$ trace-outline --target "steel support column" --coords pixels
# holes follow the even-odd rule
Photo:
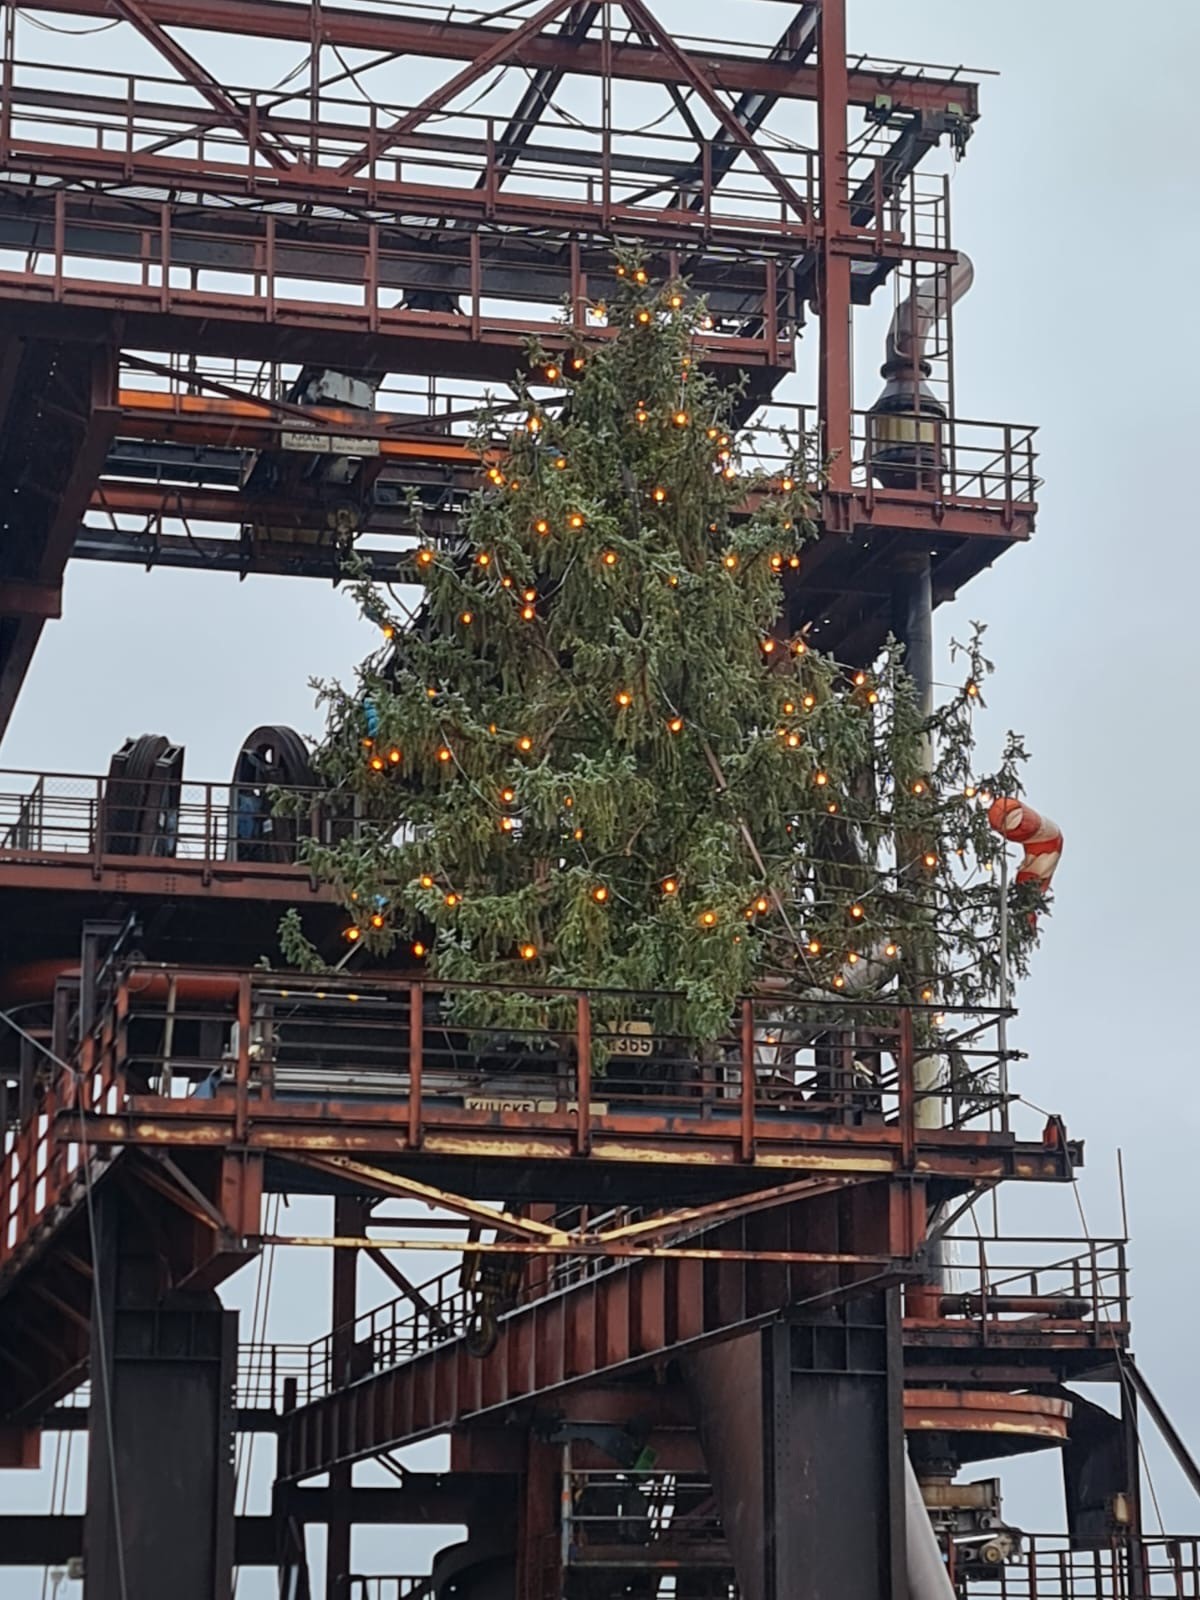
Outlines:
[[[163,1266],[157,1243],[123,1189],[106,1184],[97,1195],[88,1464],[87,1504],[84,1527],[85,1600],[131,1600],[134,1596],[169,1595],[175,1600],[230,1600],[234,1548],[233,1389],[236,1366],[237,1314],[223,1310],[214,1293],[162,1292]]]
[[[819,410],[822,429],[822,450],[828,461],[828,487],[836,505],[837,497],[848,495],[851,487],[851,414],[853,406],[851,366],[851,258],[836,248],[835,240],[850,231],[847,138],[848,73],[846,59],[845,0],[822,0],[818,39],[819,133],[819,162],[821,207],[824,229],[818,251],[817,292],[820,321],[819,362]],[[826,522],[838,527],[836,511],[832,519],[826,511]]]
[[[357,1313],[357,1273],[359,1252],[350,1250],[333,1251],[332,1282],[332,1338],[333,1382],[339,1386],[353,1381],[354,1319]],[[352,1527],[349,1511],[352,1493],[352,1465],[334,1467],[330,1474],[330,1488],[337,1513],[331,1512],[328,1525],[325,1558],[325,1600],[335,1600],[350,1573]],[[338,1196],[334,1203],[334,1233],[366,1234],[371,1204],[355,1197]]]

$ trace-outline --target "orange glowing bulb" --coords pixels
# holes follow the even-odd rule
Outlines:
[[[852,919],[859,920],[865,916],[865,910],[863,906],[857,903],[851,906],[849,913]]]
[[[889,942],[885,947],[884,953],[889,959],[895,957],[898,953],[898,947],[895,943]]]
[[[543,518],[539,518],[534,525],[535,532],[540,535],[546,535],[549,531],[549,524],[547,520]]]
[[[764,913],[768,911],[769,907],[769,901],[765,896],[760,896],[755,903],[755,910],[760,913]]]
[[[782,570],[783,562],[783,556],[778,553],[773,553],[770,558],[770,565],[773,570],[778,571]]]
[[[356,926],[349,926],[344,931],[344,936],[347,941],[353,943],[360,939],[361,935],[361,929]]]
[[[578,530],[584,526],[585,520],[582,514],[578,513],[574,513],[568,518],[569,526],[573,529]]]
[[[522,607],[521,615],[523,620],[528,621],[533,621],[536,617],[536,608],[532,605],[528,604]]]
[[[560,456],[555,459],[554,465],[556,469],[563,470],[566,468],[567,464],[565,457]]]
[[[533,748],[533,739],[529,736],[520,736],[516,742],[517,748],[521,751],[527,753]]]
[[[926,791],[926,786],[924,782],[918,779],[912,785],[912,793],[917,796],[923,795]]]
[[[674,414],[674,422],[677,427],[687,427],[689,420],[689,415],[686,411],[681,409]]]
[[[810,710],[814,708],[816,703],[815,696],[810,693],[805,695],[802,700],[802,705],[806,710]]]
[[[793,553],[788,560],[788,565],[790,569],[795,570],[799,569],[801,562],[800,557]],[[797,653],[801,653],[799,650]]]
[[[461,613],[459,619],[461,624],[466,625],[470,625],[473,620],[473,613],[468,610]]]
[[[645,284],[647,281],[647,274],[644,268],[636,268],[634,275],[635,281],[639,284]]]
[[[451,909],[459,903],[460,898],[455,892],[449,892],[444,897],[444,904]]]
[[[388,753],[388,761],[394,765],[399,763],[402,758],[402,751],[396,747],[392,747]]]
[[[526,943],[520,946],[520,954],[522,960],[529,961],[534,960],[538,955],[537,947],[531,943]]]
[[[370,764],[372,770],[377,771],[383,771],[385,764],[384,759],[377,755],[372,757]]]
[[[790,492],[794,487],[794,480],[790,477],[783,477],[781,485],[783,492]]]
[[[413,956],[419,959],[424,957],[427,952],[427,948],[423,942],[419,941],[415,941],[410,948]]]
[[[577,372],[582,370],[585,365],[585,358],[578,355],[572,358],[571,364],[572,370]]]
[[[486,568],[490,563],[490,557],[489,553],[485,551],[480,551],[475,559],[478,566]]]
[[[385,926],[385,919],[383,915],[377,912],[372,915],[370,919],[372,928],[381,929]]]
[[[450,762],[452,758],[452,752],[448,746],[441,746],[437,752],[437,758],[439,762],[446,763]]]
[[[832,982],[835,989],[842,989],[845,985],[845,980],[844,976],[840,974],[836,974],[833,978]]]
[[[390,640],[394,638],[395,634],[395,628],[390,624],[385,624],[381,630],[385,639]]]
[[[515,825],[512,817],[505,815],[500,820],[500,826],[502,831],[509,832],[513,830]]]
[[[545,376],[547,380],[552,383],[557,381],[560,376],[560,370],[555,364],[549,364],[545,369]]]
[[[420,566],[426,567],[434,561],[435,555],[433,550],[426,547],[418,551],[416,559]]]
[[[607,887],[599,885],[592,890],[591,897],[596,903],[601,904],[607,902],[609,895],[609,891]]]
[[[684,721],[681,717],[677,716],[670,719],[667,724],[668,730],[674,734],[680,733],[684,727]]]
[[[966,686],[966,693],[968,697],[977,697],[979,692],[978,687],[974,682],[969,682]]]
[[[501,799],[504,804],[511,804],[515,799],[515,790],[510,787],[505,787],[501,792]]]
[[[821,944],[817,939],[811,939],[807,946],[809,953],[815,956],[821,954]]]
[[[787,735],[787,744],[791,749],[799,748],[802,742],[801,736],[798,733],[792,732]]]
[[[656,486],[652,493],[652,497],[656,504],[660,504],[664,503],[667,497],[667,491],[662,486]]]
[[[828,784],[828,775],[823,771],[819,771],[815,774],[814,781],[817,786],[823,787]]]
[[[644,425],[649,420],[649,413],[644,407],[640,406],[635,410],[635,419],[640,425]]]
[[[626,690],[619,690],[615,696],[615,700],[618,706],[626,709],[632,702],[632,694]]]
[[[699,921],[702,926],[707,927],[711,927],[716,925],[718,919],[716,911],[710,909],[703,912],[700,916]]]
[[[644,326],[649,324],[651,320],[651,314],[647,309],[642,309],[638,311],[636,318],[638,324]]]
[[[676,895],[679,886],[678,882],[675,878],[669,877],[662,881],[662,892],[668,896]]]
[[[432,888],[434,884],[434,880],[432,876],[428,874],[422,874],[419,880],[420,886],[424,889],[428,889]]]
[[[783,711],[785,715],[792,715],[795,711],[795,703],[789,700],[784,702],[783,707]]]
[[[726,569],[731,571],[737,568],[738,560],[736,553],[731,552],[724,557],[723,563]]]
[[[836,802],[830,802],[827,806],[827,813],[831,815],[837,814],[838,806]]]
[[[800,656],[806,653],[807,647],[806,643],[802,640],[797,640],[793,641],[792,651],[795,656]]]
[[[774,652],[776,648],[776,641],[771,638],[767,638],[761,641],[761,649],[766,654],[770,654]]]
[[[531,434],[535,434],[541,431],[543,424],[541,418],[536,415],[532,415],[527,420],[526,425],[527,429]]]
[[[677,310],[681,308],[683,304],[683,298],[679,293],[671,295],[669,302],[671,308]]]
[[[617,565],[618,558],[617,553],[612,550],[608,550],[603,553],[602,560],[605,565],[611,567]]]

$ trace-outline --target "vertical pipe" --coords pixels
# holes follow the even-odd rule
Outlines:
[[[578,1154],[587,1155],[591,1149],[590,1127],[591,1105],[591,1040],[592,1032],[589,994],[581,991],[577,997],[577,1031],[576,1094],[577,1107],[576,1148]]]
[[[755,1153],[754,1123],[755,1109],[754,1013],[752,999],[746,998],[742,1000],[741,1021],[741,1159],[746,1162],[753,1161]]]
[[[423,1055],[423,987],[420,981],[415,981],[410,985],[409,1070],[410,1080],[408,1142],[411,1149],[419,1148],[422,1142],[422,1121],[421,1110]]]
[[[852,483],[851,274],[850,256],[836,252],[835,241],[850,232],[847,136],[848,75],[846,57],[845,0],[823,0],[818,25],[818,104],[821,234],[818,249],[818,290],[820,317],[819,370],[819,402],[823,452],[829,460],[828,487],[835,494],[848,494]]]

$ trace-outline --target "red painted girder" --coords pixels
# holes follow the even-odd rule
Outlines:
[[[321,11],[321,30],[324,43],[447,60],[472,60],[503,39],[507,30],[486,25],[330,7]],[[163,26],[310,44],[312,31],[311,7],[280,0],[143,0],[143,14]],[[848,103],[871,108],[879,96],[889,97],[894,108],[933,112],[955,110],[972,119],[979,115],[978,85],[971,81],[862,66],[848,71]],[[818,89],[818,70],[706,48],[687,52],[717,88],[729,91],[758,91],[783,99],[816,100]],[[545,34],[525,42],[516,59],[521,66],[558,68],[572,74],[603,76],[606,52],[599,37],[576,42]],[[661,50],[640,44],[613,43],[610,54],[611,77],[687,87],[686,81]],[[39,0],[38,11],[108,19],[112,14],[107,0]]]

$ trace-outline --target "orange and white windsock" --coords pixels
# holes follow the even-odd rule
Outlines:
[[[1006,839],[1024,846],[1025,853],[1016,873],[1016,883],[1036,883],[1043,891],[1047,890],[1060,860],[1063,847],[1063,834],[1058,825],[1022,801],[1010,798],[996,798],[988,809],[988,823]]]

